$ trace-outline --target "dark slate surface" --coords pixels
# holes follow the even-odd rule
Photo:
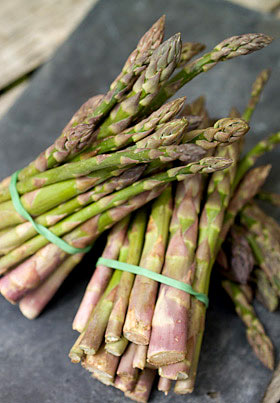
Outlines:
[[[21,167],[52,142],[80,104],[93,94],[103,92],[118,72],[124,60],[145,30],[163,13],[167,13],[167,36],[180,30],[184,40],[202,41],[210,47],[226,37],[245,32],[263,32],[279,37],[280,23],[271,17],[257,14],[218,0],[168,0],[102,0],[90,13],[74,34],[58,51],[53,59],[38,72],[24,93],[0,123],[0,164],[2,177]],[[39,320],[31,322],[21,316],[17,308],[1,299],[0,332],[0,403],[54,403],[121,402],[126,401],[121,393],[92,380],[88,374],[78,366],[70,364],[66,354],[77,336],[71,329],[71,322],[78,306],[100,247],[96,245],[96,249],[66,282]],[[271,375],[255,358],[245,339],[245,330],[235,315],[231,304],[221,290],[218,283],[214,281],[211,288],[211,303],[207,317],[206,330],[199,369],[196,392],[191,397],[181,397],[171,394],[166,398],[154,391],[152,395],[152,402],[191,401],[197,403],[215,402],[224,403],[252,403],[260,400]],[[248,98],[248,90],[257,73],[263,68],[273,66],[273,74],[252,124],[254,129],[250,135],[249,143],[254,143],[264,134],[279,129],[280,89],[279,79],[280,67],[279,40],[264,51],[220,65],[206,75],[197,78],[180,92],[191,100],[202,93],[206,94],[210,111],[217,116],[226,115],[231,105],[237,105],[243,109]],[[257,309],[277,349],[278,359],[280,341],[279,322],[280,314],[268,314],[261,306],[257,305]],[[279,151],[275,151],[268,156],[274,167],[267,188],[280,191],[280,184],[278,163]],[[208,392],[217,392],[214,399]]]

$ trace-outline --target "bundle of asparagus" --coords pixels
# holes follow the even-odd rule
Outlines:
[[[203,336],[206,307],[197,294],[207,296],[212,268],[219,252],[225,275],[243,285],[227,281],[223,283],[236,305],[236,309],[248,328],[248,338],[257,354],[267,366],[273,366],[272,346],[249,301],[247,280],[252,278],[257,285],[258,298],[271,308],[272,302],[267,302],[267,287],[279,293],[278,269],[269,265],[270,256],[278,258],[279,229],[276,222],[258,218],[263,215],[251,201],[259,192],[271,167],[251,168],[259,156],[280,142],[279,132],[258,144],[240,161],[244,135],[249,129],[249,121],[268,76],[267,71],[263,72],[254,85],[250,101],[241,118],[237,112],[216,121],[209,117],[202,98],[184,107],[185,97],[165,103],[180,88],[202,72],[206,72],[220,62],[261,49],[273,40],[264,34],[247,34],[226,39],[200,58],[189,62],[205,46],[188,42],[182,45],[179,33],[163,42],[164,20],[162,16],[143,37],[106,94],[92,97],[78,110],[55,143],[19,172],[16,187],[22,207],[33,217],[36,225],[19,213],[18,205],[11,196],[14,178],[5,178],[0,185],[0,284],[0,290],[3,296],[12,303],[18,302],[22,313],[30,319],[38,316],[71,270],[80,262],[87,250],[101,233],[112,227],[102,257],[147,269],[155,275],[162,275],[192,287],[198,298],[167,283],[161,284],[149,277],[111,268],[100,264],[96,267],[72,326],[81,333],[70,352],[72,362],[79,362],[103,383],[116,386],[133,400],[147,402],[156,373],[160,375],[158,389],[168,394],[174,379],[176,393],[188,393],[193,390]],[[235,242],[239,242],[242,233],[242,247],[253,252],[246,273],[239,273],[240,257],[229,259],[225,252]],[[261,269],[251,272],[254,258]],[[270,243],[276,235],[275,246]]]
[[[262,34],[249,34],[233,37],[220,43],[212,51],[189,63],[189,60],[205,47],[196,43],[186,43],[182,45],[179,33],[162,43],[165,19],[161,17],[142,38],[126,62],[121,72],[111,85],[107,94],[92,97],[77,111],[54,144],[18,173],[16,187],[20,198],[18,203],[11,199],[11,178],[4,179],[0,185],[0,275],[0,290],[3,296],[12,303],[20,302],[21,311],[29,318],[36,318],[63,280],[82,258],[87,246],[91,245],[100,234],[133,211],[159,195],[169,182],[192,177],[196,173],[208,173],[227,168],[232,162],[231,158],[207,155],[220,145],[225,146],[239,140],[248,130],[248,124],[239,117],[225,118],[200,126],[201,118],[186,112],[175,118],[183,107],[185,97],[163,104],[182,86],[199,74],[210,69],[220,61],[224,61],[262,48],[271,42],[271,38]],[[35,225],[20,212],[18,204],[33,218]]]
[[[209,181],[201,175],[197,174],[178,183],[172,193],[168,186],[151,206],[146,206],[130,219],[125,242],[113,259],[147,268],[151,271],[191,285],[195,291],[208,294],[211,270],[216,260],[221,275],[230,280],[222,280],[222,285],[234,303],[237,313],[245,324],[247,337],[257,357],[271,370],[274,366],[273,346],[252,305],[254,283],[257,298],[269,309],[276,308],[279,291],[277,287],[280,267],[277,263],[280,238],[280,226],[251,201],[254,197],[277,200],[276,194],[270,197],[260,191],[271,169],[270,165],[251,168],[263,153],[270,150],[280,142],[278,133],[260,142],[240,160],[242,145],[241,140],[226,147],[216,149],[215,157],[230,158],[234,161],[229,168],[212,174]],[[81,334],[68,354],[73,362],[78,363],[91,372],[93,377],[108,385],[112,385],[124,392],[127,397],[140,402],[147,402],[155,378],[158,373],[158,390],[168,394],[175,380],[174,392],[180,394],[192,393],[194,387],[204,329],[205,305],[193,296],[169,285],[161,284],[140,274],[136,275],[99,265],[95,270],[72,326]],[[257,104],[261,93],[268,78],[268,71],[263,71],[254,83],[250,100],[242,118],[248,122]],[[210,121],[202,97],[184,108],[184,113],[191,115],[194,110],[201,116],[197,120],[201,126]],[[102,256],[106,257],[110,248],[110,234]],[[133,237],[138,233],[137,244]]]

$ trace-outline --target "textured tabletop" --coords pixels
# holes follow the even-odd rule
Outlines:
[[[215,0],[133,0],[102,0],[90,13],[70,38],[57,52],[54,58],[39,71],[21,97],[0,123],[0,169],[2,178],[23,166],[55,139],[74,111],[91,95],[105,92],[110,82],[118,73],[124,60],[146,29],[164,12],[167,16],[167,35],[181,31],[183,40],[205,42],[209,48],[229,36],[247,32],[263,32],[276,37],[280,35],[280,22],[270,17],[245,10],[226,2]],[[120,392],[92,380],[88,373],[79,366],[70,363],[67,354],[77,335],[71,329],[71,323],[102,245],[102,238],[87,258],[67,280],[40,318],[32,322],[22,317],[17,308],[0,299],[0,361],[0,403],[55,403],[122,402],[127,401]],[[233,306],[221,289],[215,277],[211,285],[210,302],[195,394],[187,397],[170,394],[166,398],[155,390],[151,397],[151,402],[237,403],[254,403],[260,400],[272,374],[258,362],[246,341],[244,327],[234,313]],[[257,73],[263,68],[271,66],[273,70],[272,77],[266,89],[260,106],[252,121],[252,128],[248,143],[253,144],[264,135],[280,129],[280,102],[279,91],[280,57],[279,40],[261,52],[221,64],[208,73],[197,78],[179,92],[192,100],[202,93],[206,95],[209,108],[214,116],[226,115],[233,104],[242,109],[246,104],[250,87]],[[269,314],[257,303],[256,308],[278,351],[279,359],[280,334],[279,329],[280,313]],[[280,191],[280,183],[278,163],[280,150],[272,153],[261,161],[273,161],[273,170],[266,188]]]

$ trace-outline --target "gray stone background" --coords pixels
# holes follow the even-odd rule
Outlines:
[[[234,6],[221,0],[174,0],[169,2],[162,0],[103,0],[93,9],[67,42],[62,45],[52,60],[39,71],[23,94],[0,122],[0,170],[2,178],[25,165],[37,154],[55,139],[74,111],[92,94],[103,93],[119,71],[124,60],[145,30],[164,12],[167,16],[166,37],[180,30],[183,40],[204,42],[208,49],[223,39],[232,35],[248,32],[263,32],[279,38],[280,32],[279,20]],[[67,280],[40,318],[32,322],[22,317],[17,308],[1,299],[0,331],[0,403],[43,403],[122,402],[127,401],[120,392],[94,381],[85,371],[69,362],[67,354],[77,335],[71,329],[71,323],[102,245],[102,237],[92,252]],[[170,394],[166,398],[157,391],[152,392],[151,401],[242,403],[259,402],[272,374],[257,361],[245,339],[245,329],[236,316],[231,303],[220,288],[219,282],[214,275],[210,293],[210,302],[195,394],[187,397]],[[252,121],[252,128],[246,144],[252,145],[263,136],[279,129],[279,88],[280,61],[278,40],[261,52],[221,64],[208,73],[197,78],[180,91],[180,95],[186,95],[190,101],[201,94],[206,95],[210,112],[215,116],[225,116],[233,104],[242,110],[248,99],[250,86],[258,72],[263,68],[273,67],[272,77],[263,96],[261,104]],[[276,347],[279,359],[279,312],[272,314],[267,312],[257,303],[256,309]],[[266,188],[271,190],[280,191],[279,171],[278,167],[279,151],[273,151],[260,162],[272,162],[273,170]],[[213,399],[208,392],[218,392]]]

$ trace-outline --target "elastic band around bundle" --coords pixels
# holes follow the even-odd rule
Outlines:
[[[22,217],[30,222],[38,233],[46,238],[50,242],[54,244],[69,254],[84,253],[88,252],[91,248],[91,246],[84,248],[76,248],[70,245],[69,244],[42,225],[35,222],[30,214],[26,211],[21,202],[16,186],[18,177],[20,170],[17,170],[11,177],[9,188],[10,193],[12,202],[15,209]]]
[[[164,284],[178,289],[187,293],[194,296],[198,300],[204,304],[208,308],[209,300],[206,294],[197,292],[190,285],[185,283],[163,275],[141,267],[126,263],[115,260],[100,257],[97,262],[97,265],[103,265],[115,269],[132,273],[132,274],[144,276],[153,280]]]

